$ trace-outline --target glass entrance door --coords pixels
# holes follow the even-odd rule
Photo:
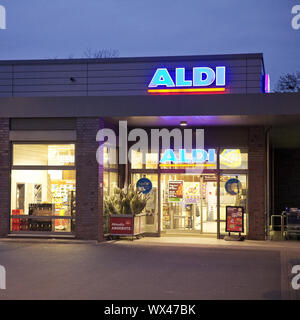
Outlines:
[[[193,234],[209,233],[213,234],[217,234],[217,179],[215,174],[203,174],[199,175],[191,174],[161,174],[161,232],[167,234],[182,234],[186,233]]]

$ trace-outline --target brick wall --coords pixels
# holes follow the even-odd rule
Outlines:
[[[249,127],[248,144],[249,149],[248,162],[248,167],[249,171],[248,180],[248,204],[249,222],[248,239],[257,240],[264,240],[265,238],[265,165],[265,129],[262,127]]]
[[[102,119],[96,118],[77,118],[76,163],[76,225],[75,230],[76,238],[81,239],[103,241],[103,227],[102,223],[103,209],[103,167],[97,163],[96,156],[96,152],[99,146],[96,140],[96,135],[98,130],[103,127],[104,123]]]
[[[274,153],[274,166],[275,164],[274,173],[275,182],[274,194],[275,214],[280,214],[287,207],[300,207],[300,149],[276,149]]]
[[[9,229],[9,214],[10,192],[10,154],[9,149],[10,151],[9,136],[9,119],[5,118],[0,118],[0,237],[7,236]]]

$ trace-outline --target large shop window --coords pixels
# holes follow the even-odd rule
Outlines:
[[[75,144],[13,144],[13,164],[11,176],[11,232],[30,232],[69,233],[74,232],[75,224],[76,202],[76,175],[74,155],[75,153]]]
[[[246,235],[248,232],[248,220],[247,197],[248,190],[247,179],[247,174],[238,174],[230,175],[222,174],[220,177],[220,230],[222,235],[226,235],[226,206],[240,206],[244,208],[244,231],[242,234]],[[230,183],[232,180],[232,184]]]
[[[13,165],[28,166],[26,165],[35,166],[74,166],[75,162],[75,149],[74,144],[48,145],[46,144],[13,144]]]
[[[146,218],[145,231],[148,233],[157,233],[158,231],[158,175],[156,174],[143,174],[135,173],[137,174],[132,174],[131,182],[135,187],[137,182],[137,181],[142,178],[148,178],[152,183],[152,188],[149,194],[149,199],[145,208],[142,212],[146,214]]]
[[[144,158],[145,156],[144,163],[143,165],[143,153],[139,151],[133,150],[131,150],[131,169],[157,169],[158,167],[159,160],[158,157],[158,153],[153,153],[149,152],[145,153]]]
[[[244,170],[248,169],[248,150],[246,149],[221,149],[220,152],[220,169],[244,169]]]

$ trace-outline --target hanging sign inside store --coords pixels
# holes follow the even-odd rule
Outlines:
[[[198,182],[184,182],[183,188],[184,192],[184,203],[187,204],[193,204],[200,203],[201,199],[200,198],[200,183]]]
[[[229,168],[239,168],[242,164],[242,158],[241,154],[240,149],[224,149],[220,155],[220,164]]]
[[[241,182],[237,179],[235,178],[231,178],[233,179],[229,179],[225,184],[225,188],[226,192],[230,194],[231,195],[239,195],[242,190],[242,186]]]
[[[147,178],[142,178],[137,181],[136,186],[137,190],[143,193],[144,194],[148,194],[152,189],[152,182]]]
[[[169,181],[168,184],[168,202],[181,202],[183,198],[183,181],[181,180],[177,180],[179,181]]]
[[[210,166],[215,164],[216,160],[216,154],[215,149],[203,150],[205,149],[192,149],[192,152],[187,152],[186,149],[179,149],[177,156],[174,151],[175,150],[170,149],[166,149],[163,154],[160,160],[160,166],[190,166],[188,165],[194,166],[198,165],[203,166]]]
[[[239,206],[226,206],[226,232],[236,232],[243,233],[244,231],[244,218],[243,220],[244,212],[244,208]]]
[[[212,175],[202,175],[203,181],[204,182],[217,182],[217,176],[214,174],[210,174]]]
[[[166,68],[157,68],[148,86],[148,93],[153,94],[174,94],[191,93],[189,94],[225,93],[226,75],[226,66],[218,66],[214,69],[207,67],[194,67],[190,73],[190,78],[188,79],[187,73],[185,68],[175,68],[175,72],[171,72]],[[173,77],[170,75],[174,73]]]

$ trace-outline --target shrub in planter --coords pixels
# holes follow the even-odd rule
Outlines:
[[[141,213],[144,209],[149,198],[149,195],[146,195],[137,190],[131,185],[128,186],[130,187],[121,189],[117,187],[114,190],[113,195],[105,197],[104,202],[104,214],[112,215],[119,214],[133,215],[134,216]]]

